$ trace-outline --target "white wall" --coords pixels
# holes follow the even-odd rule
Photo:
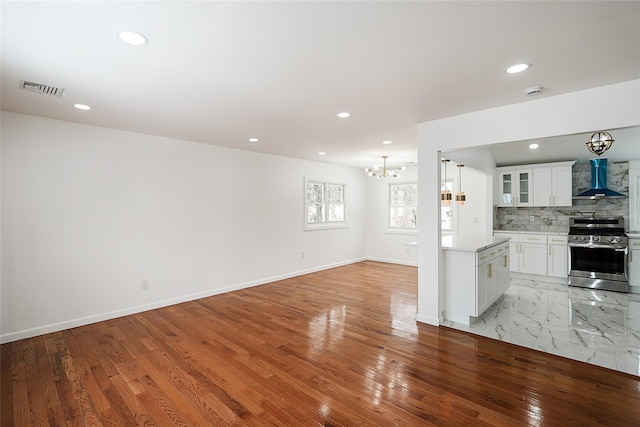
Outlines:
[[[1,340],[5,342],[183,301],[365,259],[365,197],[367,176],[359,169],[293,159],[4,112],[1,117],[2,248],[1,317]],[[349,228],[303,232],[303,176],[346,183],[346,195]],[[149,280],[149,290],[141,290],[141,280]]]
[[[402,172],[399,178],[378,179],[367,177],[367,187],[368,187],[366,204],[367,208],[366,216],[367,230],[367,258],[372,260],[417,266],[418,255],[416,246],[405,246],[406,243],[417,241],[417,233],[406,233],[390,232],[388,225],[389,221],[389,183],[398,183],[417,182],[417,167],[408,167],[406,171]]]
[[[469,147],[475,147],[490,144],[634,126],[640,125],[640,79],[622,83],[477,112],[424,123],[418,125],[419,202],[418,219],[421,225],[419,237],[418,321],[437,325],[441,323],[444,304],[444,280],[440,242],[439,211],[439,186],[440,152]],[[594,100],[606,100],[606,102],[594,102]]]

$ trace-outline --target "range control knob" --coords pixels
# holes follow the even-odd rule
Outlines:
[[[621,241],[622,240],[618,237],[611,237],[610,240],[611,243],[620,243]]]
[[[599,242],[600,240],[600,236],[592,236],[592,240],[595,242]]]

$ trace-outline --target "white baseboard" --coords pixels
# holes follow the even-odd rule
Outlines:
[[[630,285],[629,288],[629,293],[638,294],[640,294],[640,286]]]
[[[367,258],[364,257],[340,262],[311,268],[243,283],[228,286],[207,291],[154,302],[147,304],[129,307],[123,309],[80,318],[72,319],[66,321],[44,325],[33,328],[12,332],[0,335],[0,343],[2,344],[11,342],[81,326],[164,307],[229,292],[260,285],[338,267],[355,263],[367,260]]]
[[[372,261],[388,263],[404,265],[418,267],[418,262],[390,259],[374,257],[368,257],[365,259]]]

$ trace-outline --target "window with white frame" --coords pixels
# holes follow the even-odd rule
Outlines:
[[[453,203],[448,206],[441,206],[441,229],[451,231],[453,230],[454,220],[454,212]],[[442,187],[443,190],[449,190],[453,195],[453,189],[454,185],[453,180],[448,180],[442,183],[444,184]]]
[[[346,227],[345,212],[345,184],[330,183],[305,179],[305,228],[310,229]]]
[[[418,194],[417,183],[389,184],[389,227],[393,230],[417,230],[417,212]]]

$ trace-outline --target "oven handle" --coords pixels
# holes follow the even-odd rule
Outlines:
[[[616,251],[626,251],[628,247],[625,245],[615,245],[597,244],[593,244],[569,243],[568,246],[571,247],[585,248],[602,249],[613,249]]]

